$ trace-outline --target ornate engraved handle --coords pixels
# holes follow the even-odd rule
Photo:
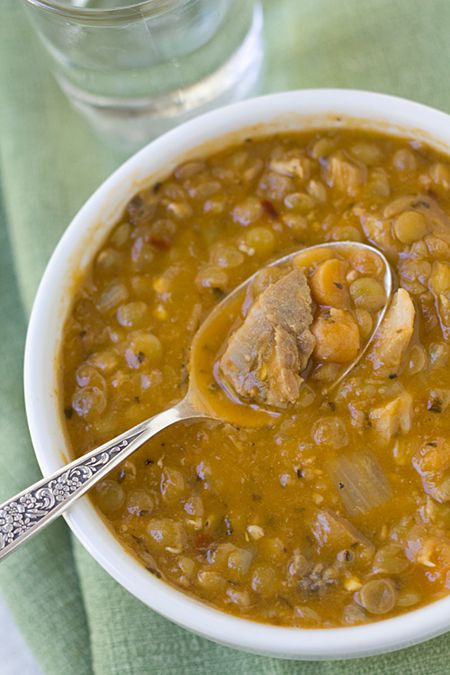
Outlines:
[[[4,557],[32,535],[48,524],[64,511],[78,498],[149,439],[163,429],[181,420],[201,416],[198,412],[192,409],[187,401],[182,401],[180,404],[145,421],[63,467],[50,476],[41,480],[7,501],[0,505],[0,559]]]

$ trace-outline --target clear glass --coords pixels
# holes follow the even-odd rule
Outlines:
[[[262,12],[259,0],[148,0],[144,2],[121,0],[24,0],[29,15],[50,56],[56,78],[72,102],[90,121],[97,131],[111,143],[130,152],[164,131],[198,113],[254,93],[258,89],[263,61]]]

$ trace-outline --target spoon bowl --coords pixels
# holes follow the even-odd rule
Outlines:
[[[383,253],[371,246],[360,242],[345,241],[319,244],[292,252],[271,262],[248,278],[227,295],[210,313],[195,335],[192,343],[189,368],[190,374],[189,389],[186,398],[195,409],[207,412],[209,417],[241,426],[261,426],[270,422],[280,414],[276,410],[242,400],[236,395],[221,375],[218,360],[223,345],[235,327],[236,317],[242,314],[244,319],[252,300],[249,296],[249,292],[263,270],[276,267],[288,269],[291,262],[302,267],[302,259],[315,253],[329,250],[344,255],[350,252],[363,251],[377,256],[383,266],[383,276],[382,281],[385,291],[386,302],[379,312],[370,334],[356,358],[342,369],[336,380],[322,390],[324,395],[339,385],[356,366],[368,351],[383,320],[393,292],[393,278],[390,265]],[[210,367],[205,370],[204,361],[207,351],[210,355]],[[213,373],[215,382],[211,381]]]
[[[52,475],[31,486],[0,505],[0,518],[13,521],[12,528],[3,534],[0,529],[0,559],[6,555],[65,511],[76,500],[147,441],[164,429],[178,422],[199,419],[210,419],[242,426],[262,426],[272,422],[279,415],[279,411],[239,399],[222,378],[218,364],[221,350],[235,327],[237,317],[244,318],[253,301],[251,290],[263,270],[277,267],[288,270],[290,265],[306,267],[306,256],[325,250],[332,250],[344,256],[352,252],[362,250],[378,257],[383,265],[383,284],[385,292],[385,303],[379,312],[369,335],[356,358],[343,368],[336,380],[326,389],[324,393],[337,386],[359,362],[367,352],[385,315],[392,294],[393,280],[390,265],[383,254],[371,246],[358,242],[347,241],[320,244],[292,252],[270,263],[247,279],[224,298],[208,316],[197,332],[192,343],[189,368],[190,372],[189,387],[186,395],[178,404],[144,421],[61,468]]]

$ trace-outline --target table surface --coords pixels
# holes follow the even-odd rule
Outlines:
[[[0,657],[1,671],[2,675],[42,675],[40,670],[36,664],[32,655],[19,632],[11,615],[8,609],[0,598]]]

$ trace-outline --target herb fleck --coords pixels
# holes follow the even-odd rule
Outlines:
[[[233,534],[233,530],[230,519],[228,515],[227,514],[224,518],[225,529],[227,536],[231,536]]]
[[[442,411],[442,401],[438,398],[434,398],[436,399],[431,399],[427,404],[427,409],[432,412],[435,413],[441,413]]]
[[[427,202],[423,200],[418,200],[414,202],[410,205],[414,208],[422,207],[423,208],[428,209],[430,208],[430,204]]]
[[[277,210],[271,201],[267,199],[264,199],[260,202],[262,207],[268,216],[272,219],[276,219],[280,216],[279,215]]]
[[[225,294],[223,290],[217,287],[213,287],[212,290],[214,295],[217,299],[221,299],[223,298]]]

